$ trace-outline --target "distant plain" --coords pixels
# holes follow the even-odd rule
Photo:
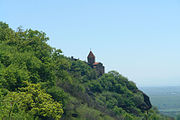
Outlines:
[[[180,114],[180,86],[177,86],[173,87],[141,87],[140,89],[146,93],[150,98],[152,105],[157,107],[162,114],[174,117],[179,114]]]

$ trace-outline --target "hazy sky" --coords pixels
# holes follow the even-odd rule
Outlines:
[[[46,32],[50,39],[49,44],[54,47],[61,49],[66,56],[73,56],[82,60],[86,60],[90,47],[96,56],[97,60],[104,64],[107,72],[111,70],[115,70],[119,72],[133,81],[139,86],[180,86],[180,2],[177,0],[0,0],[0,20],[9,24],[14,30],[21,25],[24,29],[31,28]]]

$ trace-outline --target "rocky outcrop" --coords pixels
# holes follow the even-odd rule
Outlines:
[[[143,103],[139,106],[137,107],[139,108],[143,111],[147,111],[152,108],[152,104],[151,104],[149,96],[147,96],[144,92],[140,91],[138,91],[142,93],[144,99],[144,103]]]
[[[144,101],[146,104],[145,110],[149,110],[152,106],[151,102],[150,101],[149,96],[148,96],[144,93],[143,92]]]

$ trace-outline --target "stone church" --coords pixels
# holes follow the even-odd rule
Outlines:
[[[89,66],[90,66],[95,69],[98,75],[99,76],[103,75],[105,71],[105,69],[102,63],[100,62],[95,62],[95,55],[91,52],[93,51],[90,51],[88,56],[87,57],[88,62]]]

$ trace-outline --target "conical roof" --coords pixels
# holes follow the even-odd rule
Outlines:
[[[95,57],[95,56],[92,52],[91,50],[88,56],[88,58],[91,57]]]

